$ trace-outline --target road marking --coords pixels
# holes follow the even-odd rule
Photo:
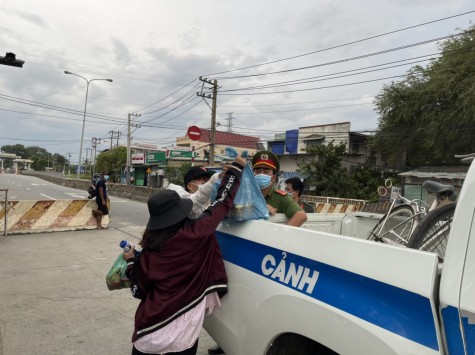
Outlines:
[[[79,195],[76,193],[65,193],[68,195],[72,197],[78,198],[81,199],[85,199],[85,196],[83,195]]]
[[[56,200],[56,199],[47,195],[43,194],[40,194],[43,196],[50,199],[55,200]]]
[[[25,189],[30,190],[32,189],[27,187],[27,188]]]

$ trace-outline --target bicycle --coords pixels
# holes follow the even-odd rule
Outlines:
[[[388,211],[380,220],[372,230],[368,239],[384,243],[409,247],[409,241],[413,241],[411,245],[416,244],[413,236],[416,229],[430,212],[435,210],[444,200],[456,198],[455,187],[428,180],[421,185],[431,194],[434,195],[434,200],[430,206],[420,199],[410,200],[400,195],[394,199]],[[402,203],[398,205],[395,204],[402,199]]]
[[[451,226],[456,206],[455,201],[442,206],[430,212],[418,226],[414,230],[407,244],[409,248],[434,252],[438,254],[440,262],[444,261],[446,247],[450,233]],[[461,162],[465,163],[469,163],[473,161],[475,156],[475,152],[470,154],[462,155],[455,155],[455,157],[461,159]]]

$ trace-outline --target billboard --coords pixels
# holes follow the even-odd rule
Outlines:
[[[193,151],[187,150],[167,150],[167,158],[183,158],[190,159],[193,157],[194,153]]]
[[[166,162],[167,155],[165,151],[158,151],[154,152],[150,152],[146,154],[146,164],[158,164],[160,163],[165,164]]]

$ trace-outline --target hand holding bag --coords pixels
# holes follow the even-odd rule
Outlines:
[[[244,220],[267,219],[269,218],[269,214],[266,202],[256,181],[250,166],[247,164],[243,170],[240,185],[235,198],[232,213],[226,219],[233,219],[241,221]],[[216,197],[218,188],[222,180],[218,180],[215,184],[211,196],[213,201]]]
[[[106,276],[106,283],[109,290],[116,290],[124,288],[130,288],[130,282],[126,276],[125,272],[127,268],[127,262],[123,258],[123,253],[119,254],[119,255],[109,271]]]

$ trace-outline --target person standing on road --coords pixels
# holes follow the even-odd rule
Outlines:
[[[105,229],[102,225],[102,217],[109,214],[109,211],[107,203],[107,193],[105,173],[100,173],[100,178],[96,185],[96,202],[98,206],[97,210],[92,211],[93,216],[96,218],[97,224],[97,229]]]
[[[141,241],[142,252],[136,257],[133,248],[123,255],[128,264],[126,273],[131,283],[132,294],[141,300],[135,315],[135,326],[132,338],[133,346],[132,355],[153,354],[169,354],[196,355],[199,336],[205,315],[211,313],[214,307],[221,305],[220,299],[227,291],[227,279],[222,254],[216,239],[215,229],[233,207],[233,201],[239,186],[245,159],[237,157],[223,176],[215,201],[196,219],[189,219],[188,216],[193,206],[192,200],[188,198],[181,198],[175,190],[162,190],[152,195],[148,201],[150,217]]]
[[[96,172],[91,180],[91,183],[88,189],[88,199],[92,199],[92,198],[96,197],[97,193],[96,187],[97,183],[100,179],[100,174],[97,173]]]
[[[304,185],[300,178],[296,177],[293,177],[285,180],[286,187],[285,188],[286,193],[299,204],[300,207],[303,208],[306,213],[315,213],[315,207],[310,203],[301,200],[301,196],[304,189]]]

